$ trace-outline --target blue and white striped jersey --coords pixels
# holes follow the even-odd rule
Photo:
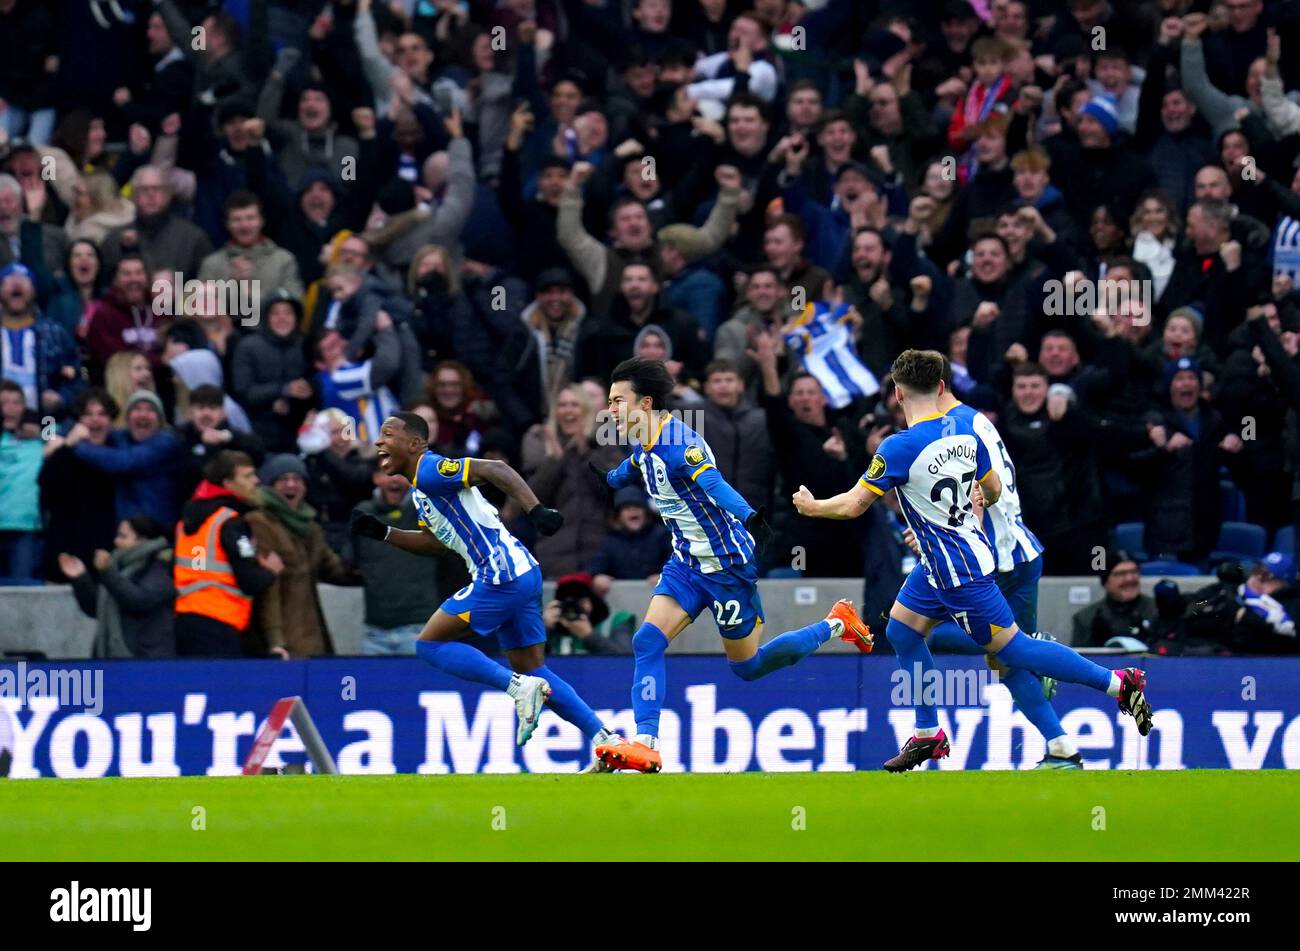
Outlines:
[[[716,468],[714,455],[702,438],[676,416],[663,415],[659,430],[649,448],[638,443],[629,457],[608,477],[613,486],[630,484],[639,476],[654,506],[672,532],[674,556],[692,568],[708,573],[746,564],[755,558],[755,542],[740,519],[723,508],[698,481],[702,473]]]
[[[860,481],[880,496],[892,488],[896,489],[903,515],[919,542],[923,567],[931,584],[940,589],[951,589],[983,577],[996,570],[997,560],[992,544],[974,518],[969,496],[973,482],[986,476],[993,467],[985,443],[976,435],[969,419],[942,414],[915,421],[908,430],[892,435],[883,441]]]
[[[503,525],[496,510],[469,481],[470,458],[455,459],[442,456],[430,450],[421,457],[411,491],[421,525],[449,549],[461,555],[474,581],[496,585],[512,581],[538,566],[531,554]]]
[[[815,302],[807,305],[790,332],[783,334],[785,344],[801,358],[804,369],[813,375],[821,385],[831,406],[836,409],[844,408],[856,398],[873,396],[881,390],[877,379],[858,356],[849,317],[849,305]]]
[[[984,444],[993,468],[998,474],[1002,484],[1002,492],[996,504],[985,507],[982,528],[994,547],[997,559],[997,571],[1010,572],[1018,565],[1038,558],[1045,548],[1023,522],[1014,465],[994,424],[980,412],[964,404],[959,404],[948,411],[948,415],[969,421],[976,435]]]
[[[400,409],[400,403],[386,386],[374,391],[371,385],[372,362],[368,360],[361,363],[346,363],[331,372],[322,371],[318,373],[323,408],[339,408],[355,421],[357,440],[368,445],[377,438],[384,420]]]

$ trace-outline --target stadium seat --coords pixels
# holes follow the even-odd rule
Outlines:
[[[1112,534],[1112,543],[1114,547],[1126,550],[1140,562],[1146,559],[1144,539],[1144,524],[1140,522],[1119,523],[1114,528]]]
[[[1249,523],[1236,521],[1225,521],[1222,525],[1220,534],[1215,550],[1210,553],[1209,560],[1213,564],[1222,561],[1256,561],[1266,553],[1267,533],[1263,527]]]
[[[803,577],[803,571],[790,567],[782,566],[771,569],[765,577],[769,579],[795,579]]]
[[[1246,500],[1243,492],[1230,481],[1222,479],[1219,483],[1220,493],[1221,517],[1225,522],[1240,522],[1246,519]]]
[[[1276,531],[1271,550],[1274,551],[1280,551],[1294,556],[1295,548],[1295,535],[1294,526],[1284,526]]]
[[[1184,562],[1169,560],[1152,560],[1140,564],[1140,574],[1144,576],[1194,576],[1202,574],[1201,569],[1194,565]]]

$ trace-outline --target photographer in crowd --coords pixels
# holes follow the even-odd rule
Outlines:
[[[608,605],[594,590],[592,576],[587,573],[575,573],[558,578],[554,599],[547,604],[543,613],[543,621],[547,631],[547,652],[555,654],[569,654],[632,655],[632,637],[636,628],[636,617],[629,612],[621,611],[611,615]]]

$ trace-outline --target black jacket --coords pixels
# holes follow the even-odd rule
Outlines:
[[[441,557],[429,558],[411,554],[379,540],[354,535],[353,542],[355,558],[364,578],[364,623],[368,626],[385,629],[412,624],[423,624],[437,609],[440,603],[471,580],[460,556],[452,554]],[[386,524],[404,530],[418,529],[418,516],[408,493],[396,509],[377,497],[361,502],[356,509],[374,516]]]
[[[264,321],[258,332],[246,335],[239,340],[232,359],[230,392],[238,395],[239,402],[246,410],[256,435],[271,452],[294,452],[296,448],[296,432],[311,404],[311,399],[299,400],[284,396],[284,386],[296,379],[312,380],[315,371],[308,366],[302,336],[296,330],[286,337],[278,337],[271,332],[268,322]],[[274,404],[282,397],[289,403],[289,413],[275,413]]]
[[[633,322],[626,298],[619,294],[614,299],[607,314],[598,320],[584,320],[577,349],[575,378],[593,376],[607,380],[616,364],[633,356],[633,346],[636,336],[645,326],[654,325],[661,327],[669,337],[672,345],[672,358],[684,364],[689,375],[700,376],[710,355],[701,327],[692,315],[667,305],[661,296],[654,304],[648,317],[640,324]]]

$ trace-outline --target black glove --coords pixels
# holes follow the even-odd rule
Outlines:
[[[754,538],[758,552],[762,553],[772,541],[775,536],[774,531],[766,519],[766,507],[762,506],[753,512],[745,521],[745,527]]]
[[[559,511],[539,504],[527,513],[528,519],[540,534],[548,536],[556,533],[564,525],[564,517]]]
[[[370,538],[381,541],[385,541],[390,527],[374,516],[355,509],[351,514],[350,525],[350,530],[353,535]]]
[[[610,470],[605,470],[596,464],[594,460],[588,459],[588,466],[591,472],[595,475],[602,490],[607,507],[612,508],[614,504],[615,489],[609,484],[607,477]]]

